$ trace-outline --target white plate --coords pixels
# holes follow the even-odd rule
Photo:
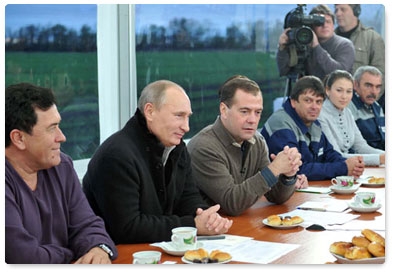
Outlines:
[[[300,226],[300,225],[303,221],[301,223],[293,225],[288,225],[290,226],[284,225],[277,225],[279,226],[274,225],[270,225],[268,222],[267,218],[263,220],[262,219],[263,224],[264,224],[273,228],[280,229],[290,229]]]
[[[164,245],[163,243],[161,246],[157,246],[159,247],[166,253],[170,255],[177,256],[183,256],[187,250],[177,250],[172,246],[172,242],[165,242],[166,244]],[[204,245],[200,242],[197,242],[197,248],[200,248]]]
[[[361,206],[357,204],[352,201],[348,203],[349,207],[354,211],[364,213],[374,212],[381,208],[381,204],[379,202],[377,205],[371,206]]]
[[[348,259],[336,254],[332,253],[331,253],[337,260],[339,263],[344,264],[383,264],[385,261],[385,257],[376,257],[363,259],[353,260]]]
[[[376,188],[379,187],[385,187],[385,180],[384,183],[379,184],[373,183],[369,183],[368,180],[372,177],[370,176],[365,177],[367,176],[363,177],[361,177],[356,180],[359,183],[361,183],[361,186],[368,187]]]
[[[184,256],[181,258],[182,262],[183,262],[187,264],[203,264],[201,263],[195,263],[191,261],[187,260]],[[228,263],[232,260],[230,259],[222,262],[212,263],[207,263],[210,264],[223,264]]]
[[[341,194],[351,194],[357,191],[361,185],[360,183],[356,184],[355,184],[351,187],[342,187],[336,186],[334,185],[330,187],[331,190],[336,193]]]

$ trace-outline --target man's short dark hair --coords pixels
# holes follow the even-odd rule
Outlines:
[[[245,76],[241,75],[234,75],[226,80],[222,86],[220,88],[218,92],[219,96],[221,102],[225,103],[228,107],[231,107],[233,103],[233,99],[237,89],[240,89],[248,93],[255,95],[261,92],[259,85],[254,81]]]
[[[56,103],[55,97],[53,92],[51,89],[34,85],[29,83],[21,83],[8,86],[5,91],[5,147],[9,146],[11,142],[10,137],[11,130],[17,129],[25,132],[31,135],[32,129],[37,122],[37,116],[35,112],[37,108],[43,111],[47,110]]]
[[[298,101],[300,95],[310,91],[313,91],[314,95],[317,96],[323,97],[325,100],[325,90],[322,82],[319,78],[315,76],[309,75],[310,76],[305,76],[297,80],[291,92],[290,97],[292,99]]]
[[[313,7],[309,14],[310,15],[316,14],[321,15],[330,15],[334,24],[335,20],[335,15],[327,5],[320,4],[314,7]]]

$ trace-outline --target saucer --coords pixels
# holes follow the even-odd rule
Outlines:
[[[338,186],[334,185],[330,187],[331,190],[336,193],[341,194],[351,194],[357,191],[361,185],[362,184],[358,183],[350,187],[346,187]]]
[[[187,264],[201,264],[203,263],[198,263],[191,261],[190,261],[185,258],[185,256],[184,256],[181,258],[182,262],[183,262]],[[233,259],[229,259],[221,262],[209,263],[207,264],[223,264],[228,263]]]
[[[183,256],[188,249],[183,250],[179,250],[174,247],[171,241],[169,242],[163,242],[159,244],[154,244],[154,246],[160,247],[163,251],[170,255],[177,256]],[[204,245],[200,242],[197,242],[196,250],[198,248],[200,248]]]
[[[340,264],[381,264],[385,262],[385,257],[376,257],[361,259],[355,260],[351,260],[336,254],[332,253],[331,253],[337,260]]]
[[[381,208],[381,204],[379,203],[372,206],[362,206],[354,202],[354,200],[352,200],[352,201],[348,203],[349,207],[354,211],[362,213],[365,213],[374,212]]]

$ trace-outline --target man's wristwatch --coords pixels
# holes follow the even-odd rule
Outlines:
[[[113,256],[113,252],[110,247],[105,244],[99,244],[98,247],[100,248],[108,254],[111,259]]]

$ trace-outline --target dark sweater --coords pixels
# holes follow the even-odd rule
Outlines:
[[[162,163],[162,156],[164,147],[155,136],[148,132],[145,119],[138,109],[135,114],[127,123],[124,128],[111,136],[100,146],[90,161],[87,172],[83,179],[83,189],[94,211],[104,219],[109,234],[117,244],[124,243],[142,243],[166,241],[170,240],[172,228],[180,226],[195,226],[194,220],[196,209],[200,207],[204,209],[208,207],[200,195],[198,190],[191,177],[191,164],[189,155],[183,141],[173,149],[168,158],[165,168]]]

